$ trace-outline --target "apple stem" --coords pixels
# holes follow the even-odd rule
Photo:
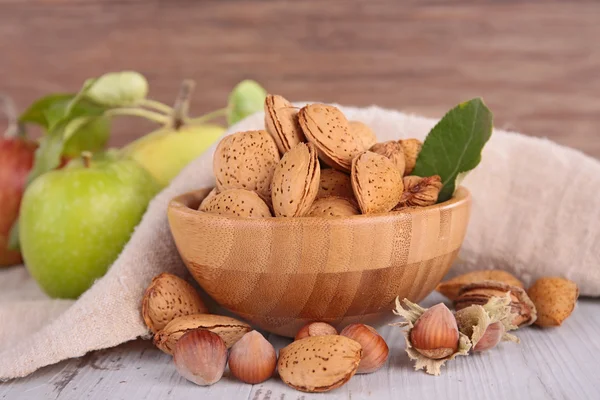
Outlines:
[[[219,117],[226,116],[228,111],[227,107],[210,112],[200,117],[188,119],[186,122],[189,124],[201,124],[211,120]]]
[[[84,167],[87,168],[89,168],[91,163],[92,155],[92,153],[88,151],[83,151],[81,154],[82,159]]]
[[[182,83],[177,97],[173,108],[172,119],[172,125],[175,130],[179,130],[186,122],[188,114],[189,105],[193,91],[195,87],[195,82],[190,79],[185,79]]]
[[[3,113],[6,117],[8,121],[8,126],[3,135],[6,138],[25,137],[25,129],[24,125],[18,120],[16,108],[15,104],[11,97],[4,93],[0,93],[0,107]]]

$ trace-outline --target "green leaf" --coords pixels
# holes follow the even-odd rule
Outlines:
[[[71,120],[66,126],[63,134],[64,146],[62,154],[67,157],[72,158],[79,156],[83,151],[96,152],[104,149],[110,136],[110,119],[106,117],[79,117]]]
[[[45,114],[49,108],[54,107],[59,104],[66,106],[71,99],[76,95],[73,94],[54,94],[45,96],[35,101],[19,118],[20,122],[34,123],[47,128],[47,122]]]
[[[102,75],[93,82],[85,81],[89,86],[86,95],[87,98],[99,104],[112,107],[121,106],[131,106],[146,98],[149,86],[147,80],[142,74],[132,71],[123,71],[121,72],[113,72]]]
[[[492,132],[493,124],[493,115],[480,98],[476,98],[460,104],[448,112],[429,133],[419,154],[413,174],[423,177],[438,175],[442,178],[443,186],[437,201],[442,202],[449,200],[453,195],[456,188],[458,177],[464,178],[465,174],[475,168],[481,162],[481,153]]]
[[[236,123],[250,115],[263,109],[265,100],[267,93],[265,89],[256,82],[252,80],[244,80],[235,86],[229,96],[227,111],[227,121],[230,126]]]

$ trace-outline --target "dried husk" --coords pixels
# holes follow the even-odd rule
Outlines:
[[[486,332],[489,326],[499,321],[504,326],[505,332],[502,336],[502,341],[512,341],[520,344],[519,338],[507,332],[519,328],[512,323],[516,316],[511,307],[511,300],[510,293],[508,292],[503,296],[492,296],[485,305],[472,305],[456,312],[455,316],[460,332],[468,336],[472,344],[473,348],[475,348]]]

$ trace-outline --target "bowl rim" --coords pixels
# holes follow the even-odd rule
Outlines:
[[[370,214],[364,214],[349,216],[337,217],[277,217],[251,218],[210,213],[198,210],[189,206],[190,201],[201,201],[199,193],[205,192],[204,198],[214,187],[206,187],[181,194],[173,198],[169,203],[168,207],[169,213],[175,211],[193,215],[203,218],[216,220],[243,221],[247,223],[256,223],[265,224],[265,222],[273,224],[280,224],[317,221],[340,222],[376,221],[382,219],[389,222],[390,217],[409,217],[413,214],[421,214],[425,212],[438,211],[445,211],[466,206],[471,203],[471,194],[469,190],[463,186],[459,186],[455,192],[452,198],[445,202],[425,207],[412,207],[398,211],[391,211],[386,213]]]

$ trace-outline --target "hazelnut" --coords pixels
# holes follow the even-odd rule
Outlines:
[[[404,298],[402,306],[398,297],[396,299],[396,307],[393,313],[403,318],[404,322],[392,324],[393,326],[408,327],[404,332],[406,343],[406,351],[410,359],[416,361],[415,370],[424,369],[427,374],[437,375],[441,374],[441,367],[448,361],[460,355],[467,355],[471,347],[471,342],[467,336],[459,331],[456,320],[450,310],[442,303],[428,309],[423,308]]]
[[[338,333],[336,329],[332,326],[324,322],[311,322],[302,327],[297,333],[294,340],[299,340],[308,337],[316,336],[333,335],[337,335]]]
[[[458,349],[459,331],[456,321],[451,311],[442,303],[440,303],[425,311],[415,323],[414,328],[411,330],[410,339],[413,346],[418,352],[427,357],[433,359],[442,359],[454,353]]]
[[[227,360],[227,349],[223,339],[216,334],[207,330],[197,329],[185,333],[178,341],[175,347],[174,356],[174,362],[178,373],[188,380],[198,385],[205,386],[211,385],[220,380],[224,372]]]
[[[231,374],[243,382],[251,384],[258,384],[270,378],[273,374],[275,370],[277,362],[277,358],[275,350],[271,343],[266,340],[259,332],[254,330],[247,333],[237,342],[233,346],[230,351],[229,366]]]
[[[370,326],[356,323],[349,325],[340,332],[340,336],[345,336],[358,342],[362,346],[363,354],[358,368],[357,373],[371,373],[376,371],[382,367],[387,360],[389,353],[389,349],[384,339],[375,329]]]
[[[490,324],[485,331],[485,332],[474,347],[473,346],[473,351],[485,351],[494,348],[501,340],[506,331],[504,326],[499,320],[497,322]]]

